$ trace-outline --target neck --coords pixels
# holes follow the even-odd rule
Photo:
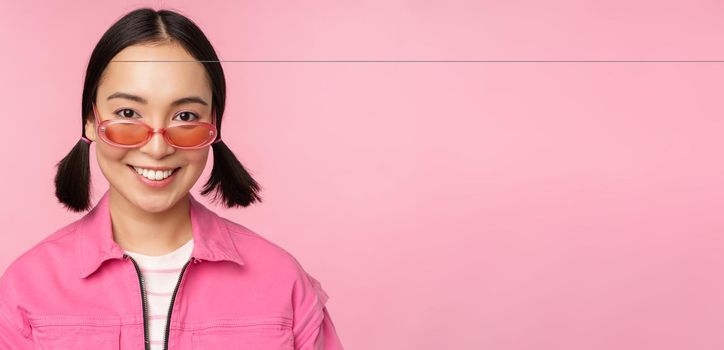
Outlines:
[[[180,247],[192,238],[192,232],[189,211],[189,201],[188,194],[172,206],[160,212],[148,212],[132,203],[120,193],[111,188],[109,196],[109,206],[112,224],[113,237],[122,249],[145,255],[157,256],[166,254]]]

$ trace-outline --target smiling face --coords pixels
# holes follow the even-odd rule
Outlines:
[[[212,123],[212,94],[210,82],[202,64],[198,62],[110,62],[101,78],[95,100],[100,121],[112,119],[137,119],[154,128],[166,127],[174,123],[193,121]],[[96,153],[99,166],[111,186],[110,190],[120,194],[129,202],[146,212],[160,212],[170,208],[186,195],[199,178],[206,165],[210,146],[192,150],[177,149],[168,144],[160,133],[156,133],[145,145],[135,148],[122,148],[111,145],[99,138],[95,132],[94,119],[92,113],[85,126],[86,137],[96,142]],[[180,46],[173,44],[165,44],[160,46],[138,45],[127,47],[116,55],[113,60],[142,60],[147,61],[196,60]],[[155,167],[177,169],[168,180],[161,182],[143,178],[133,166],[143,168]],[[199,97],[178,105],[172,103],[186,97]]]

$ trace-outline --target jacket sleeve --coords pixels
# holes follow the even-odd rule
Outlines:
[[[33,349],[33,345],[30,332],[30,325],[21,308],[15,305],[16,296],[18,292],[11,287],[7,270],[0,279],[0,350],[10,349],[15,350],[29,350]]]
[[[335,327],[326,307],[323,310],[324,316],[321,327],[318,328],[317,334],[312,336],[316,339],[313,345],[310,349],[319,350],[337,349],[343,350],[343,347],[338,336],[337,336]]]
[[[326,292],[322,289],[320,282],[306,272],[302,271],[301,277],[295,284],[292,297],[295,309],[293,327],[295,350],[344,350],[336,331],[335,326],[325,305],[329,297]]]

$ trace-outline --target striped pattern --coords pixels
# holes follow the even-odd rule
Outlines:
[[[149,334],[151,350],[163,350],[168,311],[171,299],[183,266],[189,260],[193,245],[192,240],[174,251],[161,256],[150,256],[126,251],[139,265],[144,280],[147,299],[148,315],[147,323],[149,330]]]
[[[143,274],[150,273],[180,273],[180,272],[182,268],[180,267],[178,268],[174,268],[158,269],[142,268],[141,271]]]

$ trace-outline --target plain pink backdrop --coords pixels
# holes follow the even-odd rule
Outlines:
[[[322,284],[330,297],[327,305],[347,349],[508,349],[724,349],[724,224],[721,213],[724,202],[722,154],[724,62],[338,62],[317,63],[224,62],[228,89],[223,135],[226,142],[261,183],[264,203],[244,209],[210,208],[258,232],[290,251]],[[123,14],[140,6],[178,10],[200,24],[223,60],[724,60],[723,1],[395,1],[78,1],[74,2],[4,1],[0,9],[0,96],[6,137],[0,140],[3,171],[0,271],[30,246],[80,215],[65,211],[53,197],[55,166],[81,136],[80,101],[85,68],[92,49],[104,31]],[[95,202],[108,186],[96,163],[94,145],[91,156]],[[194,193],[209,176],[211,160]]]

